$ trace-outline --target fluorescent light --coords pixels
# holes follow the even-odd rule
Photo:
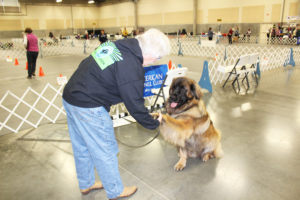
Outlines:
[[[58,3],[62,2],[62,0],[56,0],[57,4]]]
[[[88,3],[91,4],[95,3],[95,1],[93,0],[89,0]]]

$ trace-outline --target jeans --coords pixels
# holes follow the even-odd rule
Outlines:
[[[95,182],[94,167],[97,171],[105,189],[109,199],[115,198],[121,194],[124,188],[121,179],[118,166],[118,160],[117,155],[118,151],[118,145],[114,133],[113,124],[109,114],[104,107],[88,108],[83,108],[71,105],[63,100],[63,104],[67,114],[68,127],[73,150],[78,182],[80,189],[86,189],[92,186]]]
[[[38,56],[38,52],[33,52],[27,51],[27,52],[26,56],[27,54],[28,70],[28,76],[31,77],[33,73],[34,74],[35,74],[36,66],[36,61]]]

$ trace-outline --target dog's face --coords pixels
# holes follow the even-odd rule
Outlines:
[[[195,81],[189,78],[185,77],[181,77],[173,79],[169,92],[169,98],[167,102],[167,111],[169,114],[176,113],[180,112],[180,111],[185,109],[194,104],[197,104],[200,99],[202,95],[200,88],[196,83]]]

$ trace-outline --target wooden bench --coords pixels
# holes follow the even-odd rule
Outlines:
[[[237,84],[238,88],[238,93],[240,90],[240,85],[239,80],[240,76],[244,76],[242,80],[242,84],[246,79],[247,85],[247,91],[250,87],[248,75],[251,71],[255,76],[256,85],[258,85],[258,78],[256,73],[257,65],[258,61],[259,63],[259,55],[257,52],[256,54],[252,54],[244,55],[240,56],[237,61],[234,65],[224,66],[218,66],[218,71],[222,73],[228,73],[228,76],[222,87],[224,88],[231,76],[235,76],[233,81],[232,84],[233,89],[236,91],[235,87],[235,83]]]

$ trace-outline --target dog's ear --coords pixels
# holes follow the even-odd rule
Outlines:
[[[171,95],[172,94],[174,89],[174,85],[176,84],[175,81],[176,83],[176,79],[175,77],[172,81],[172,82],[169,88],[169,95]]]
[[[202,93],[200,88],[197,83],[194,83],[190,85],[190,89],[194,97],[198,100],[202,97]]]

